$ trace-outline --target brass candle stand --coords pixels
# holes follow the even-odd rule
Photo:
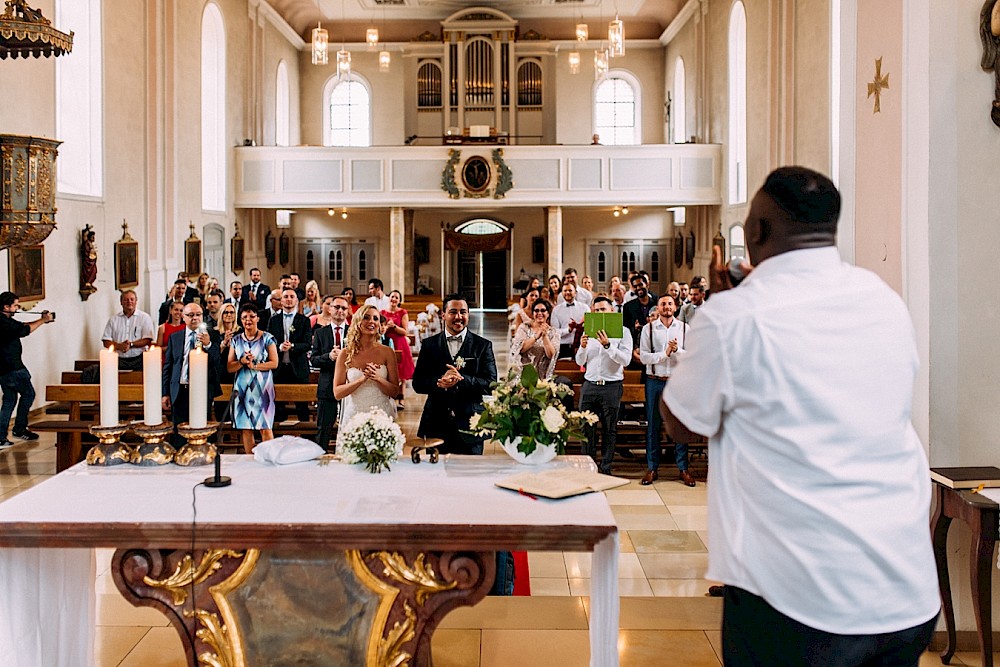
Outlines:
[[[119,441],[121,436],[127,432],[130,426],[130,422],[119,422],[117,425],[103,426],[98,423],[93,424],[89,427],[90,433],[97,437],[100,442],[88,451],[86,461],[88,465],[101,466],[112,466],[131,462],[133,453],[132,447]]]
[[[152,466],[163,465],[173,462],[177,451],[166,441],[173,432],[173,424],[167,420],[156,425],[148,425],[144,423],[135,424],[133,428],[137,434],[143,439],[143,443],[133,450],[131,463],[142,466]]]
[[[197,428],[191,427],[189,423],[182,423],[177,427],[178,433],[188,442],[175,454],[174,461],[179,466],[194,466],[209,465],[213,463],[217,454],[217,450],[214,444],[208,443],[208,439],[217,431],[220,426],[219,422],[208,422],[205,427]]]

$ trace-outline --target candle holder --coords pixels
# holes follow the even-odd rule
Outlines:
[[[118,465],[131,462],[132,456],[132,447],[120,442],[120,437],[129,430],[130,423],[126,421],[110,426],[102,426],[98,423],[93,424],[89,427],[90,433],[97,437],[100,442],[88,451],[86,461],[88,465],[99,466],[109,466]]]
[[[132,455],[132,463],[141,466],[155,466],[168,464],[175,460],[176,450],[165,440],[173,433],[173,423],[166,421],[156,425],[148,425],[144,423],[134,425],[134,431],[143,439],[143,443],[134,449]]]
[[[174,461],[177,465],[186,466],[212,465],[217,454],[216,445],[208,443],[208,439],[217,431],[220,426],[219,422],[208,422],[205,427],[191,427],[189,423],[182,423],[177,427],[178,433],[188,442],[175,454]]]

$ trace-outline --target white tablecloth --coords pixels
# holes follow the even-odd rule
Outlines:
[[[250,456],[224,457],[224,474],[233,477],[233,486],[220,489],[196,488],[197,524],[218,522],[264,524],[311,523],[325,524],[382,523],[386,524],[616,526],[604,494],[590,494],[558,501],[534,500],[493,486],[495,481],[525,469],[509,459],[496,457],[448,457],[440,464],[396,462],[390,472],[372,476],[361,467],[335,463],[324,467],[312,462],[278,467],[255,463]],[[91,549],[0,549],[0,665],[76,666],[92,662],[94,617],[94,561]],[[209,469],[125,467],[93,468],[80,464],[0,505],[0,531],[6,522],[121,522],[172,523],[193,521],[192,489],[208,475]],[[617,531],[596,546],[592,566],[591,665],[617,666],[618,600],[617,588],[618,538]],[[588,457],[561,457],[549,466],[593,466]],[[111,538],[106,546],[119,546]]]

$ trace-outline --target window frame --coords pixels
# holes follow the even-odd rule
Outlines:
[[[337,86],[343,83],[360,83],[364,88],[368,96],[368,107],[367,111],[368,121],[368,140],[366,145],[362,146],[349,145],[340,147],[369,147],[373,146],[374,130],[373,96],[370,82],[364,77],[352,71],[348,76],[333,75],[324,83],[322,96],[323,112],[323,135],[324,146],[333,146],[332,140],[331,115],[331,96]]]
[[[600,138],[602,144],[609,145],[642,145],[642,88],[640,80],[631,72],[623,69],[612,69],[606,75],[592,84],[591,104],[592,114],[592,133],[601,135],[601,131],[597,124],[597,94],[600,87],[612,79],[618,79],[623,81],[631,87],[633,94],[633,143],[626,143],[622,144],[610,142],[602,134]]]

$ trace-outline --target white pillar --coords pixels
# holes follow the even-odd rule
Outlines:
[[[390,211],[390,263],[389,282],[386,286],[387,290],[397,289],[402,293],[405,289],[405,222],[404,209],[400,207],[393,207]]]
[[[563,252],[562,241],[563,235],[562,212],[561,207],[548,207],[547,212],[546,237],[546,276],[554,274],[561,276],[563,271]]]

